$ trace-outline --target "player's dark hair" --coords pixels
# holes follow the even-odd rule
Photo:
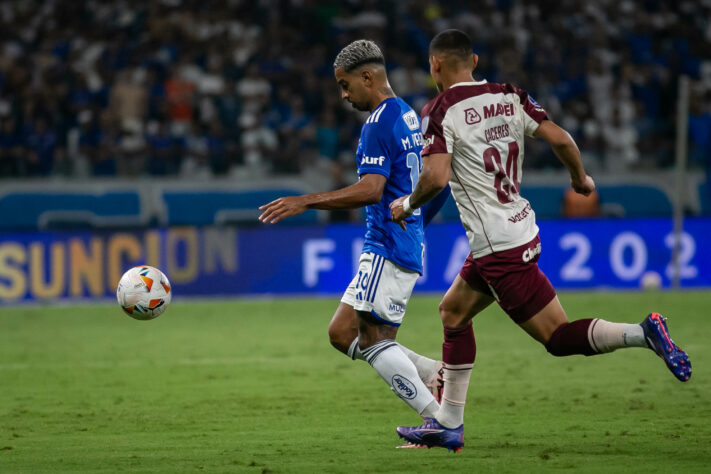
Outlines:
[[[375,63],[384,65],[385,61],[384,56],[377,44],[369,40],[361,39],[353,42],[342,49],[338,54],[333,64],[334,70],[342,66],[346,72],[350,72],[361,66],[366,64]]]
[[[441,32],[432,39],[429,46],[429,50],[430,54],[439,53],[443,53],[448,55],[452,55],[462,60],[466,60],[470,58],[473,53],[472,42],[468,35],[460,30],[453,29],[449,29]]]

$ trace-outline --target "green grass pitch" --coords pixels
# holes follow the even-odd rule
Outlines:
[[[711,310],[711,292],[616,293],[592,292],[560,294],[570,319],[599,316],[618,321],[637,322],[654,309],[668,316],[672,336],[690,355],[694,370],[691,382],[680,384],[649,350],[631,349],[596,357],[554,358],[506,318],[499,308],[490,308],[475,319],[478,354],[466,406],[464,451],[455,454],[442,450],[395,450],[397,424],[417,424],[419,420],[363,361],[354,362],[329,347],[326,329],[338,298],[201,302],[177,301],[158,319],[148,322],[133,321],[113,305],[66,307],[25,307],[0,309],[0,473],[117,472],[243,472],[247,473],[500,472],[709,472],[711,468]],[[442,335],[436,309],[439,298],[416,296],[411,303],[398,339],[412,348],[434,358],[440,354]]]

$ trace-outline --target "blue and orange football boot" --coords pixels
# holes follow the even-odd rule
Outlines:
[[[431,447],[442,447],[455,452],[460,452],[464,444],[463,425],[453,429],[447,428],[443,426],[434,418],[424,418],[425,424],[414,427],[398,427],[396,431],[400,437],[415,445]]]
[[[657,313],[650,313],[641,324],[647,344],[658,356],[664,360],[667,366],[677,379],[683,382],[690,380],[692,370],[690,361],[688,355],[679,347],[674,343],[670,336],[666,322],[666,318]]]

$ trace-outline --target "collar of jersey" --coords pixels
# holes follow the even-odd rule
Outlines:
[[[450,88],[460,86],[477,85],[481,85],[486,83],[488,82],[484,79],[480,81],[461,82],[457,83],[456,83],[450,86]]]

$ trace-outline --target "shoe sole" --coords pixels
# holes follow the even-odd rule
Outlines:
[[[396,449],[429,449],[429,447],[425,445],[417,444],[409,442],[405,442],[407,443],[397,446],[396,445]]]
[[[408,440],[403,435],[397,434],[402,439],[406,441],[406,444],[400,445],[395,448],[402,449],[421,449],[428,448],[426,449],[437,448],[443,448],[453,452],[458,453],[462,450],[463,446],[459,446],[455,447],[445,446],[437,444],[431,444],[426,442],[422,443],[414,443]]]

